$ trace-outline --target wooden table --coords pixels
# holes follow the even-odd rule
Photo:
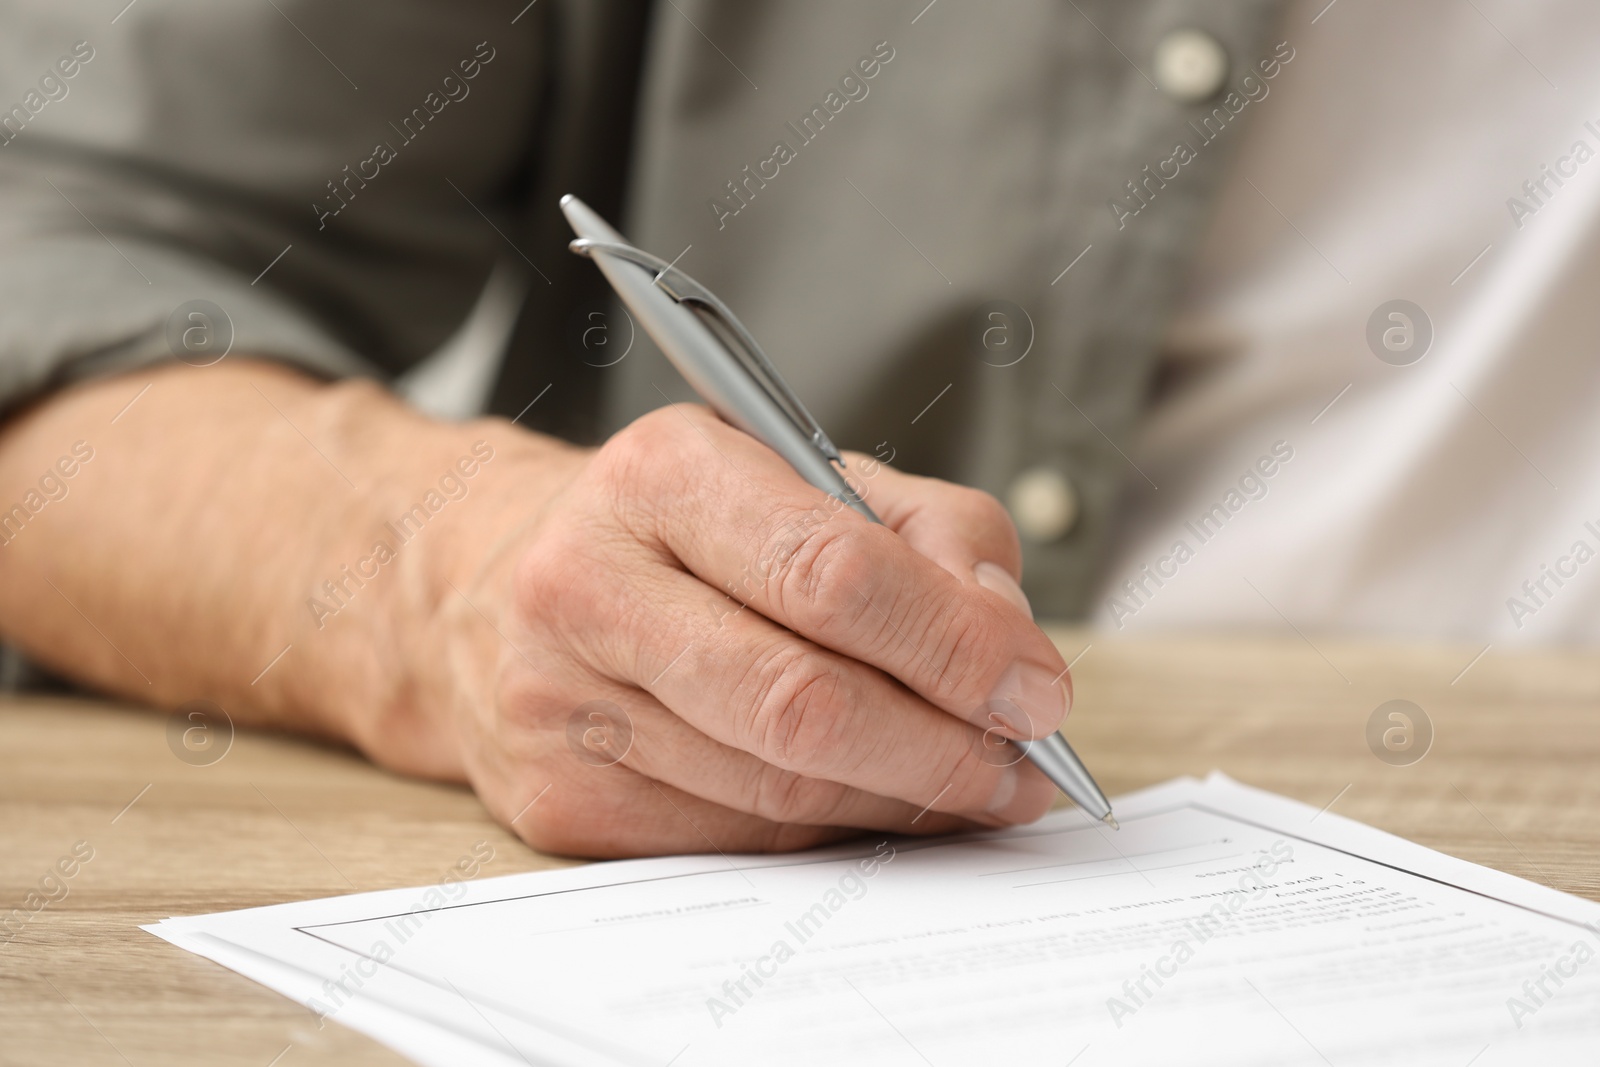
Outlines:
[[[0,921],[82,840],[94,856],[66,881],[67,896],[43,909],[0,952],[0,1063],[215,1065],[396,1064],[405,1061],[373,1043],[234,974],[145,934],[137,925],[166,917],[437,881],[480,841],[495,848],[485,876],[556,866],[491,823],[469,792],[394,778],[346,753],[276,736],[239,732],[226,756],[208,767],[182,763],[168,746],[166,716],[83,701],[0,701]],[[1354,644],[1322,639],[1186,638],[1124,640],[1064,630],[1054,633],[1074,668],[1078,700],[1069,733],[1109,794],[1217,767],[1245,782],[1333,810],[1458,856],[1595,899],[1600,891],[1600,654],[1487,651],[1472,647]],[[1414,701],[1433,724],[1433,746],[1419,762],[1399,766],[1380,760],[1367,743],[1367,723],[1375,708],[1392,698]]]

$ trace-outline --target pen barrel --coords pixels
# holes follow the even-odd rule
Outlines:
[[[663,314],[644,323],[645,328],[693,390],[725,421],[762,442],[778,454],[808,483],[847,504],[872,522],[880,521],[840,472],[735,358],[721,358],[723,350],[707,346],[723,344],[710,327],[693,314]],[[639,307],[641,318],[656,309]],[[683,311],[682,305],[674,305],[671,311]]]
[[[689,385],[725,421],[762,442],[778,454],[808,483],[847,504],[873,522],[880,521],[833,463],[823,456],[817,447],[734,359],[707,358],[706,340],[716,341],[715,335],[706,324],[677,315],[661,315],[661,321],[645,321],[644,326]],[[695,335],[694,330],[704,334],[704,339]],[[649,312],[640,308],[641,318]]]
[[[690,386],[722,419],[773,449],[809,484],[838,499],[872,522],[882,522],[835,466],[729,351],[723,339],[693,310],[679,303],[655,285],[648,271],[597,248],[590,255],[628,309]],[[562,205],[580,236],[623,244],[623,237],[579,201],[569,198]]]
[[[713,401],[709,387],[690,379],[690,383],[702,397],[708,400],[721,418],[774,450],[808,483],[842,502],[872,522],[881,524],[881,520],[866,503],[837,466],[821,455],[817,449],[765,395],[757,393],[763,408],[754,405],[729,407]],[[680,372],[688,379],[691,375],[680,365]]]
[[[1101,820],[1111,813],[1111,807],[1107,799],[1069,744],[1060,733],[1054,733],[1044,738],[1030,742],[1017,742],[1028,759],[1033,763],[1064,793],[1094,819]]]

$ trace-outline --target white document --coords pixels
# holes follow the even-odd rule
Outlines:
[[[1066,810],[1027,828],[937,840],[891,839],[797,855],[684,857],[605,863],[442,888],[371,893],[162,922],[150,932],[244,974],[427,1065],[904,1065],[1037,1064],[1080,1067],[1173,1064],[1493,1067],[1600,1063],[1600,905],[1434,852],[1349,820],[1215,776],[1203,783],[1185,778],[1118,800],[1119,834]]]

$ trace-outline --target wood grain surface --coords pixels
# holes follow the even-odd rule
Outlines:
[[[168,715],[86,701],[17,699],[0,703],[0,920],[10,915],[14,937],[0,931],[0,1064],[213,1065],[398,1064],[394,1053],[218,966],[170,946],[137,928],[161,918],[437,881],[482,841],[495,850],[479,877],[558,866],[568,862],[538,855],[489,821],[469,791],[396,778],[342,751],[279,736],[240,731],[222,758],[203,767],[182,761],[169,745]],[[1077,702],[1067,733],[1110,795],[1214,767],[1248,783],[1348,816],[1469,860],[1600,901],[1600,657],[1586,652],[1513,652],[1491,649],[1229,636],[1119,639],[1066,629],[1052,632],[1074,669]],[[1368,744],[1368,719],[1391,699],[1412,701],[1432,729],[1423,758]],[[80,841],[93,858],[75,866],[70,857]]]

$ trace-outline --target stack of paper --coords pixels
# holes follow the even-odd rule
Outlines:
[[[1351,821],[1214,776],[1174,781],[1118,800],[1119,834],[1066,810],[1027,828],[946,839],[892,839],[790,856],[681,857],[607,863],[432,889],[387,891],[167,921],[147,928],[429,1065],[929,1064],[1170,1065],[1427,1065],[1592,1064],[1600,1060],[1599,905],[1426,849]]]

